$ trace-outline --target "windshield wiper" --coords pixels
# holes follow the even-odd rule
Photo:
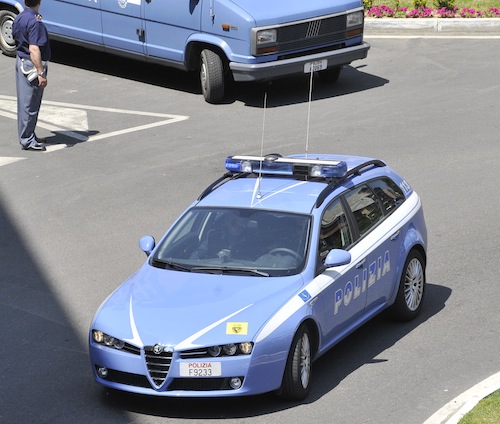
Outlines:
[[[243,274],[243,275],[247,274],[256,276],[269,277],[269,274],[256,269],[240,268],[218,267],[213,266],[209,267],[197,266],[199,267],[194,267],[189,270],[196,272],[204,272],[216,274]]]
[[[151,261],[151,265],[156,267],[158,268],[178,270],[177,271],[191,272],[192,268],[184,265],[180,264],[174,262],[161,260],[157,258],[152,258]]]

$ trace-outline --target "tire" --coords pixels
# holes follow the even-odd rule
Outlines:
[[[318,74],[320,78],[320,80],[326,83],[335,83],[338,79],[340,75],[342,68],[342,66],[335,66],[337,67],[332,67],[322,71],[319,71]]]
[[[408,321],[417,317],[421,310],[423,303],[426,283],[425,268],[425,262],[421,253],[416,250],[412,250],[406,259],[402,274],[396,299],[389,311],[392,317],[399,321]]]
[[[200,60],[200,77],[201,89],[205,100],[209,103],[219,103],[224,97],[224,66],[221,57],[216,53],[211,50],[206,49],[201,51]]]
[[[311,335],[307,326],[303,324],[299,329],[295,335],[289,353],[281,387],[278,394],[282,399],[291,400],[302,400],[306,398],[309,393],[310,389],[312,365]]]
[[[16,53],[15,42],[12,33],[12,25],[17,15],[15,12],[8,10],[0,10],[0,48],[3,53],[8,56],[13,57],[17,54]]]

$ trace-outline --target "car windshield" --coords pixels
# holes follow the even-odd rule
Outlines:
[[[304,268],[310,230],[311,216],[272,211],[250,209],[192,208],[179,220],[159,245],[150,263],[156,267],[189,272],[200,272],[221,274],[263,276],[280,276],[297,274]]]

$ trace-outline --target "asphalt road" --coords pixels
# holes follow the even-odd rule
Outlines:
[[[38,136],[49,137],[50,147],[46,153],[20,151],[16,138],[14,60],[0,55],[0,329],[3,341],[0,345],[0,423],[205,423],[223,419],[227,423],[368,423],[421,424],[441,406],[480,381],[500,370],[499,251],[497,213],[500,209],[499,166],[500,39],[386,39],[366,37],[372,45],[368,58],[345,68],[337,84],[330,86],[315,80],[308,129],[308,78],[304,77],[263,84],[235,85],[225,105],[205,104],[195,76],[55,44]],[[399,325],[383,318],[375,319],[333,349],[315,364],[312,394],[304,403],[282,403],[270,395],[228,400],[156,399],[110,393],[93,384],[87,350],[87,329],[98,306],[114,288],[141,265],[145,257],[136,244],[144,233],[160,237],[171,222],[209,183],[223,173],[223,159],[230,154],[259,154],[262,138],[265,152],[295,153],[305,151],[307,138],[309,152],[335,152],[380,157],[404,175],[423,198],[429,233],[428,292],[422,315],[414,322]],[[265,92],[269,103],[265,113],[262,106]]]

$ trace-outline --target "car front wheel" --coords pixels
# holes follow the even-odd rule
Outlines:
[[[206,101],[209,103],[216,103],[221,101],[224,96],[224,67],[222,59],[218,54],[211,50],[206,49],[201,52],[200,63],[200,79],[202,92]]]
[[[302,400],[308,395],[310,388],[312,365],[311,342],[310,331],[304,323],[295,334],[288,357],[284,375],[281,388],[279,392],[279,396],[284,399],[291,400]]]
[[[3,53],[8,56],[15,56],[16,52],[15,41],[12,32],[12,25],[16,17],[16,13],[9,10],[0,10],[0,48]]]
[[[426,281],[425,272],[425,262],[421,253],[416,250],[412,250],[406,259],[402,274],[396,299],[390,310],[392,317],[401,321],[407,321],[415,318],[419,313],[422,307],[425,290]]]

